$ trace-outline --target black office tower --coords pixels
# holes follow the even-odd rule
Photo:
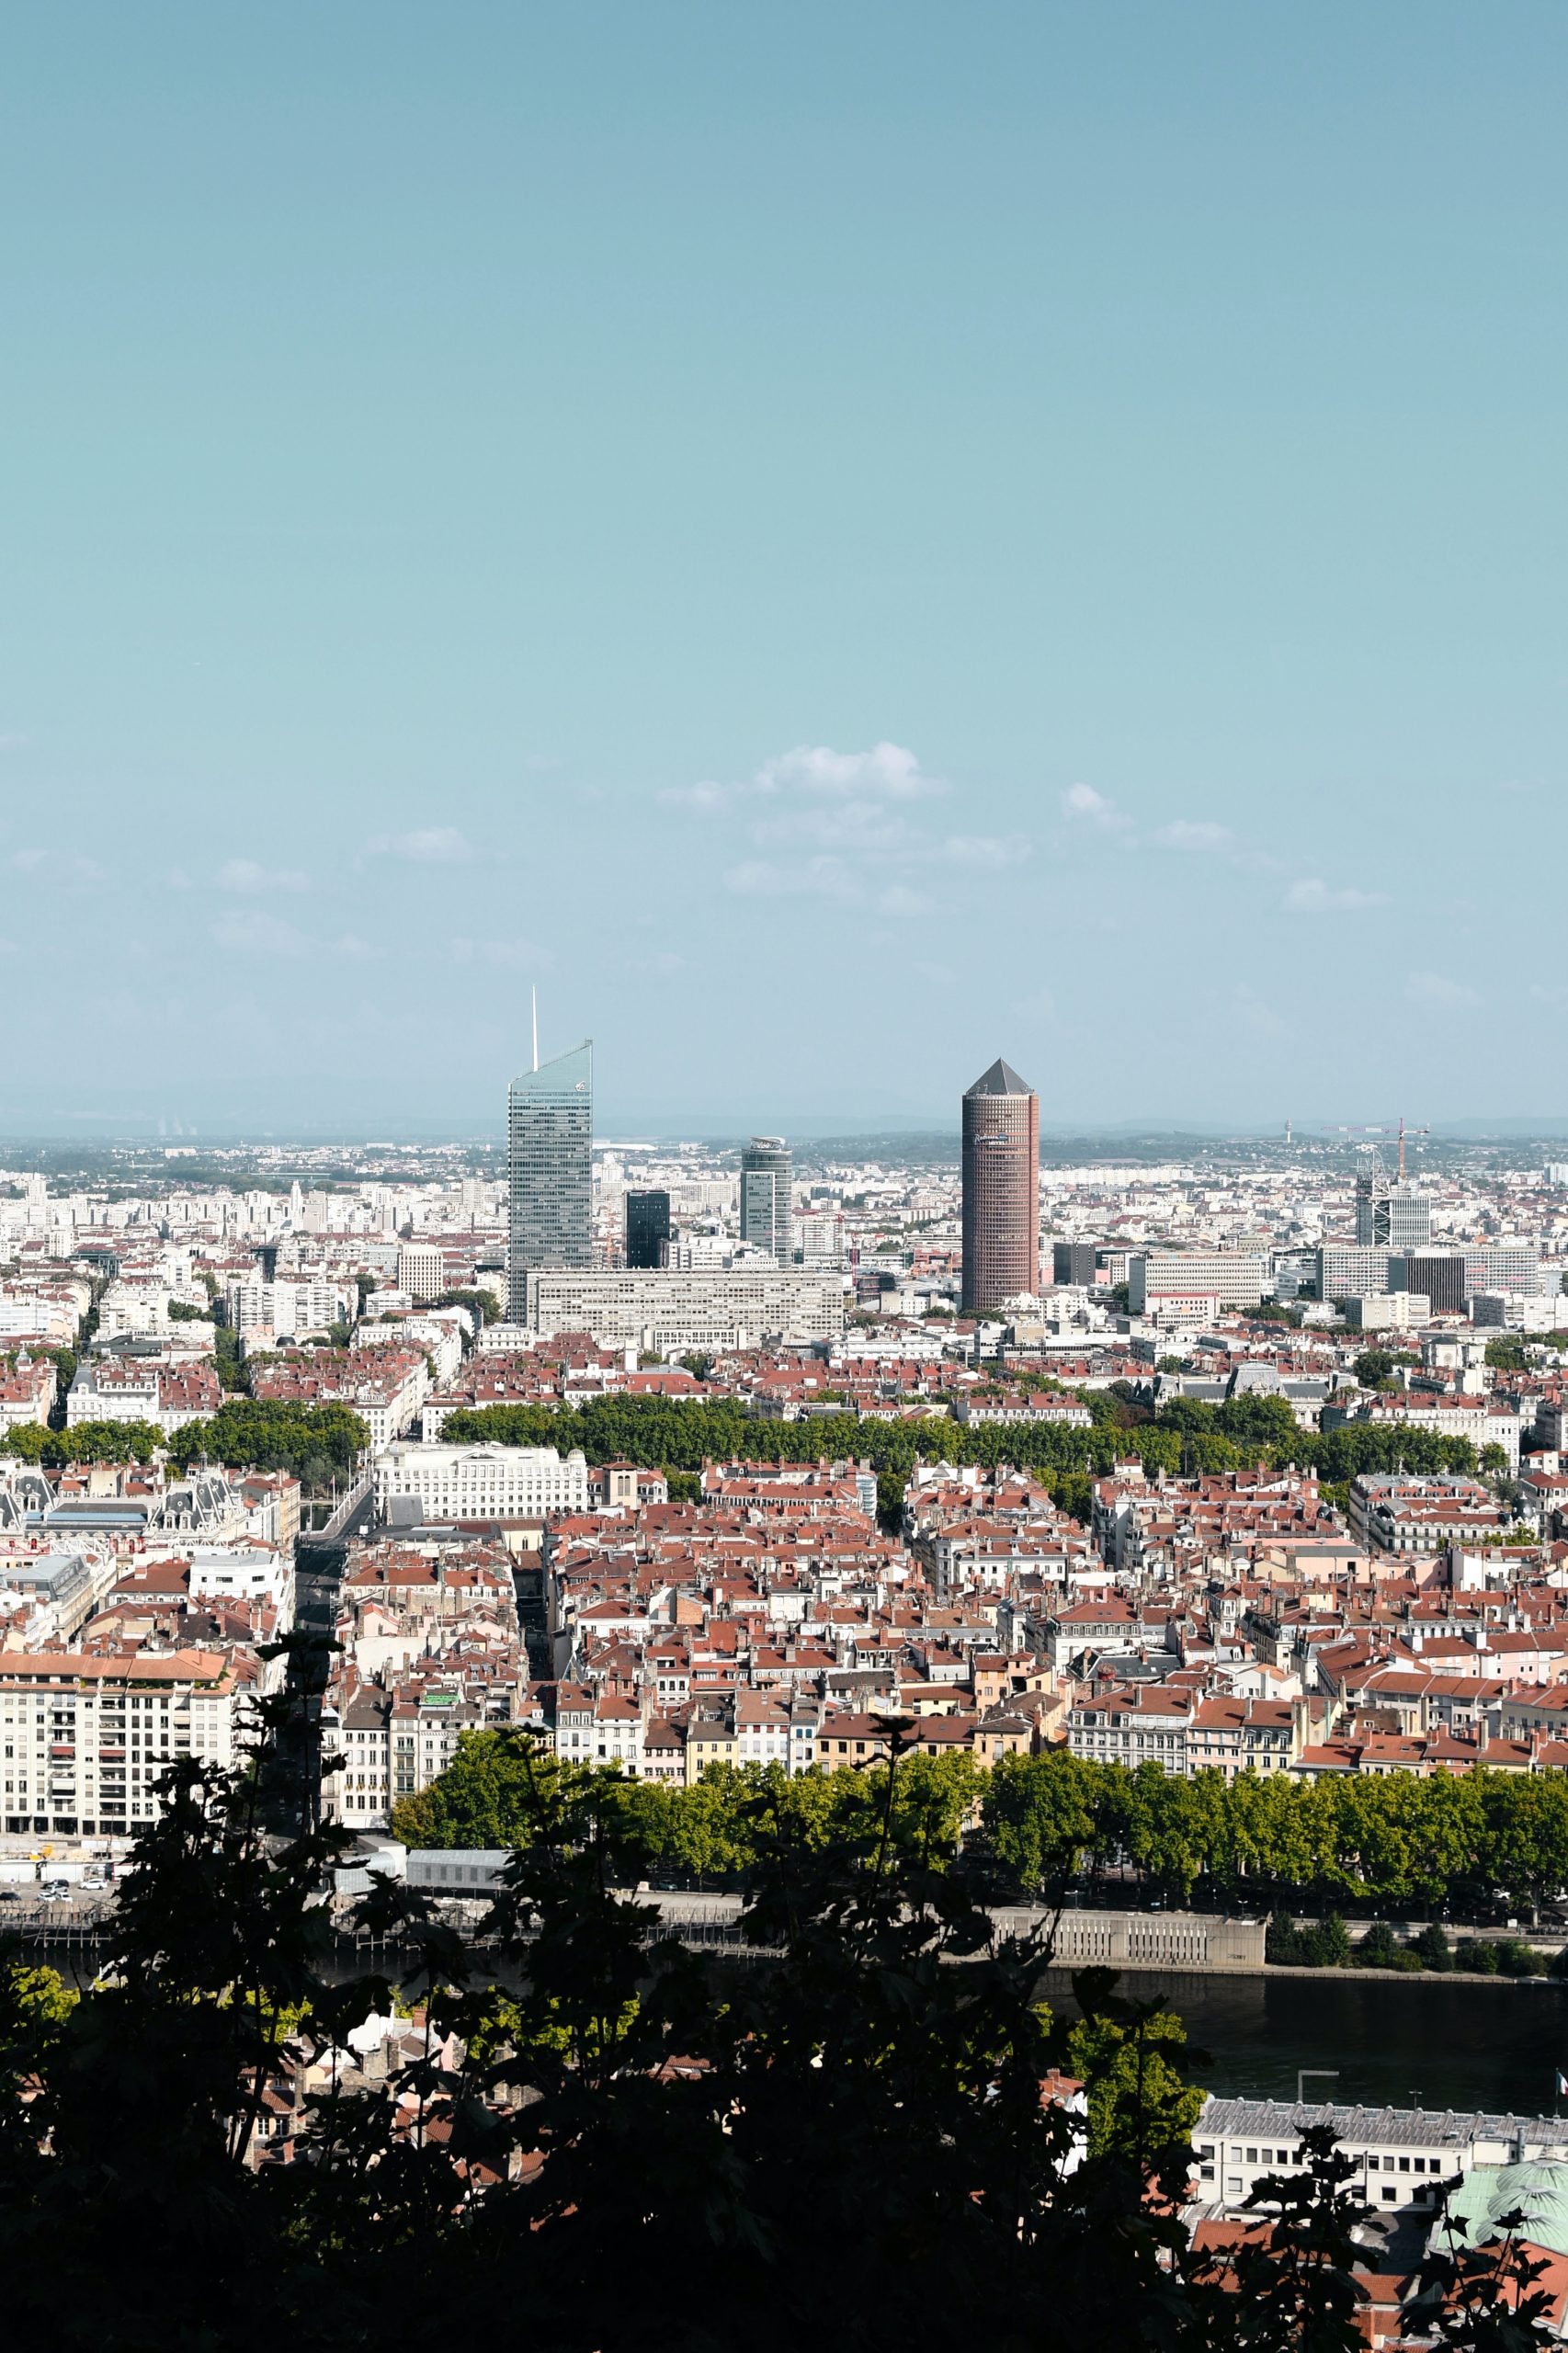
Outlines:
[[[1094,1244],[1056,1241],[1052,1246],[1052,1278],[1054,1285],[1092,1286],[1096,1279],[1096,1252]]]
[[[671,1230],[669,1193],[663,1189],[628,1190],[625,1204],[625,1254],[627,1268],[658,1268],[667,1266]]]

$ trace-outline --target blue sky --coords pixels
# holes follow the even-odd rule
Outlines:
[[[499,1119],[537,981],[546,1051],[595,1035],[602,1125],[938,1117],[997,1051],[1026,1072],[1053,1122],[1558,1115],[1563,815],[1568,19],[1552,5],[63,5],[13,16],[0,106],[0,886],[6,1125],[399,1126]]]

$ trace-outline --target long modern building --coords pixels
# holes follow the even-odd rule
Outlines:
[[[540,1338],[564,1332],[588,1332],[600,1346],[657,1351],[684,1347],[733,1347],[757,1345],[767,1337],[802,1342],[836,1339],[844,1330],[845,1303],[842,1281],[837,1274],[759,1267],[718,1270],[623,1270],[584,1273],[545,1270],[528,1274],[524,1322]]]
[[[1039,1098],[1005,1060],[997,1059],[962,1097],[961,1182],[962,1188],[962,1306],[967,1312],[993,1313],[1013,1297],[1039,1292]]]
[[[508,1314],[513,1321],[525,1320],[527,1277],[540,1268],[587,1269],[593,1266],[592,1158],[592,1040],[512,1080],[508,1099]]]
[[[588,1509],[588,1474],[584,1455],[575,1449],[563,1457],[551,1449],[479,1445],[465,1446],[397,1442],[378,1450],[372,1460],[372,1492],[379,1517],[384,1518],[395,1498],[415,1498],[426,1520],[528,1518]]]
[[[1255,1308],[1268,1290],[1269,1278],[1267,1260],[1258,1254],[1219,1251],[1153,1251],[1131,1254],[1128,1268],[1130,1311],[1137,1315],[1154,1312],[1160,1302],[1214,1300],[1222,1307]]]
[[[783,1267],[793,1260],[792,1186],[792,1160],[787,1142],[781,1138],[754,1137],[743,1151],[740,1183],[739,1219],[741,1241],[767,1252]]]

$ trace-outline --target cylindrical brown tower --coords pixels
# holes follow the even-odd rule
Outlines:
[[[992,1313],[1013,1296],[1039,1290],[1039,1098],[1006,1061],[999,1059],[968,1090],[962,1099],[962,1307],[969,1312]]]

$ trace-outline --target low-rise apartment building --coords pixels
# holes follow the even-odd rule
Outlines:
[[[164,1654],[100,1657],[67,1651],[0,1655],[0,1738],[5,1826],[7,1832],[61,1836],[131,1835],[156,1820],[161,1809],[154,1784],[172,1763],[187,1756],[227,1768],[237,1763],[246,1720],[247,1688],[232,1658],[221,1652],[184,1650]]]

